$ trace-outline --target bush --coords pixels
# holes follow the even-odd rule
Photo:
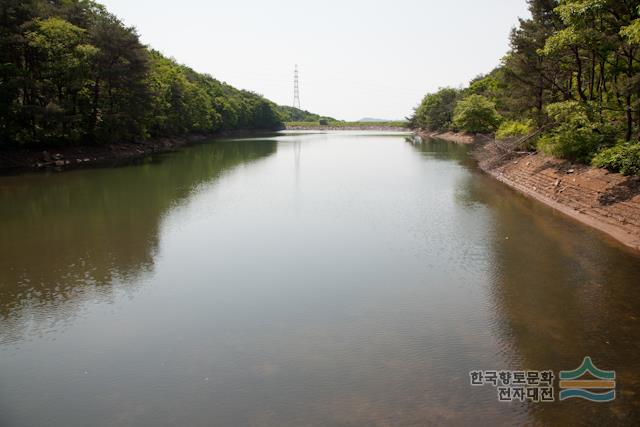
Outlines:
[[[548,105],[547,110],[548,115],[557,125],[539,139],[538,148],[542,151],[558,157],[589,163],[593,157],[601,148],[613,145],[615,138],[615,133],[611,126],[601,123],[594,119],[594,113],[590,105],[573,101],[566,101]]]
[[[486,133],[494,131],[498,126],[501,120],[500,116],[496,110],[494,103],[485,97],[480,95],[471,95],[457,102],[454,111],[453,126],[457,129],[474,133]]]
[[[510,120],[502,123],[499,127],[496,133],[496,139],[503,140],[512,137],[522,137],[531,134],[533,131],[533,120]]]
[[[592,159],[592,164],[597,167],[605,168],[613,172],[619,172],[625,175],[640,175],[640,143],[622,143],[613,147],[602,150]]]

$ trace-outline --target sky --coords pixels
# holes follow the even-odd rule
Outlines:
[[[488,72],[497,65],[508,49],[508,33],[518,22],[518,17],[529,17],[525,0],[396,0],[392,1],[336,0],[309,2],[286,0],[98,0],[126,24],[137,28],[143,42],[197,71],[207,73],[238,88],[254,91],[282,105],[293,105],[293,67],[298,64],[300,76],[300,101],[303,109],[345,120],[355,120],[365,117],[400,119],[409,115],[425,94],[445,86],[460,87],[479,74]]]

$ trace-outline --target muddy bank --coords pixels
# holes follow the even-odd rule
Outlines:
[[[536,153],[516,152],[505,150],[495,141],[477,144],[473,153],[481,169],[500,181],[521,192],[567,215],[607,234],[627,246],[640,251],[640,177],[629,177],[584,165],[577,164]],[[452,138],[447,135],[435,136],[454,142],[462,140],[454,134]],[[489,139],[486,137],[475,138],[475,142]]]
[[[407,132],[411,131],[411,129],[391,126],[370,125],[356,126],[306,126],[286,125],[286,130],[315,130],[328,131],[351,130],[359,130],[382,131],[390,131]]]
[[[234,137],[269,132],[263,131],[238,130],[208,134],[195,134],[171,138],[161,138],[133,143],[127,142],[99,145],[73,145],[54,147],[5,147],[0,149],[0,174],[11,174],[32,171],[59,171],[83,167],[104,166],[115,166],[133,161],[154,154],[169,152],[191,144],[202,142],[214,138]]]

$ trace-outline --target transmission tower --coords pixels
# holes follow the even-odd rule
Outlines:
[[[298,67],[296,63],[295,67],[294,76],[294,96],[293,107],[298,109],[302,109],[301,108],[299,93],[299,78]]]

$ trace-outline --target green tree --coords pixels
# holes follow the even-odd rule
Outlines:
[[[545,152],[560,157],[585,162],[589,162],[595,153],[602,148],[611,145],[615,142],[615,134],[611,128],[597,119],[597,113],[592,105],[576,101],[565,101],[558,103],[550,104],[547,108],[547,114],[557,124],[539,140],[538,147]]]
[[[124,26],[115,16],[107,13],[101,13],[96,17],[90,32],[92,42],[99,50],[93,65],[90,108],[87,126],[87,135],[92,140],[100,142],[122,139],[128,140],[144,137],[146,133],[145,121],[146,115],[146,107],[150,99],[146,78],[148,70],[148,53],[139,40],[134,28]]]
[[[410,121],[413,127],[417,127],[435,131],[447,130],[451,125],[453,118],[453,113],[459,94],[459,90],[452,88],[441,88],[436,92],[425,96],[420,104],[415,111],[413,116]]]
[[[37,58],[37,67],[34,62],[32,70],[31,89],[36,103],[32,104],[30,110],[37,132],[33,136],[39,140],[52,141],[78,141],[81,136],[81,118],[78,113],[79,97],[89,78],[90,65],[99,50],[94,45],[84,43],[86,31],[60,18],[54,17],[43,20],[37,19],[32,24],[33,29],[25,33],[25,38],[29,55],[33,58]]]
[[[494,131],[498,126],[501,120],[500,116],[496,110],[495,103],[485,97],[480,95],[473,94],[457,102],[454,112],[453,126],[458,129],[468,132],[477,133],[486,133]]]

